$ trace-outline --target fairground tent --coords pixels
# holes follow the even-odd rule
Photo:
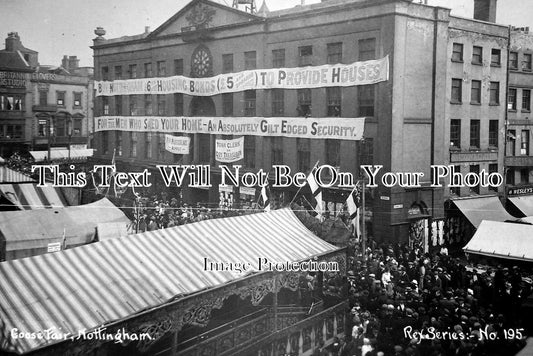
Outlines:
[[[130,222],[123,212],[107,199],[104,198],[96,202],[80,206],[50,209],[42,209],[26,211],[12,211],[0,212],[0,260],[8,260],[32,256],[45,253],[63,246],[63,239],[67,247],[74,247],[92,242],[95,237],[98,223],[113,222],[127,226]]]
[[[483,220],[479,226],[473,237],[463,249],[465,253],[475,254],[499,258],[533,262],[533,225]]]
[[[29,210],[49,208],[56,208],[70,206],[60,188],[49,186],[38,187],[37,184],[29,183],[19,184],[15,183],[13,184],[0,184],[0,195],[10,204],[15,206],[20,210]]]
[[[251,269],[245,272],[222,270],[205,271],[204,258],[214,261],[228,261],[248,263],[257,268],[259,258],[266,258],[272,261],[306,261],[312,257],[337,252],[338,248],[322,240],[309,231],[288,208],[274,211],[242,216],[209,220],[104,241],[54,253],[0,263],[0,278],[3,282],[0,291],[0,346],[3,350],[24,353],[58,342],[53,340],[13,338],[10,329],[17,328],[22,332],[37,332],[47,329],[52,325],[61,326],[61,332],[77,335],[79,330],[91,330],[119,320],[126,320],[143,311],[158,307],[187,296],[243,279],[253,273],[262,273]]]

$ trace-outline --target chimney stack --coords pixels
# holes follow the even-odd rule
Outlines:
[[[18,32],[12,32],[8,33],[8,36],[5,41],[5,46],[6,51],[13,52],[20,50],[22,46]]]
[[[496,14],[497,0],[474,0],[474,19],[489,22],[496,23]]]

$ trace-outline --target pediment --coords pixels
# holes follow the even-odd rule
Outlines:
[[[253,15],[209,0],[193,0],[181,10],[159,27],[150,34],[150,37],[157,37],[175,34],[183,31],[208,28],[213,28],[242,23],[248,23],[254,20],[261,20],[260,16]]]

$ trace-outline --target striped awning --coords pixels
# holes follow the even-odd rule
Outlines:
[[[25,184],[0,184],[0,192],[4,197],[21,210],[28,210],[60,207],[64,207],[69,205],[63,194],[59,188],[50,186],[49,185],[41,187],[37,186],[37,184],[23,183]]]
[[[22,173],[16,171],[4,166],[0,166],[0,183],[20,183],[35,182],[35,180],[28,176]]]
[[[306,260],[311,257],[335,251],[339,249],[317,237],[302,224],[290,209],[235,217],[207,220],[191,224],[108,240],[76,248],[34,257],[0,263],[0,278],[3,282],[0,291],[0,345],[3,350],[24,353],[57,342],[53,340],[11,338],[10,329],[17,328],[22,332],[37,332],[51,328],[61,328],[62,333],[78,334],[78,330],[90,330],[120,319],[127,319],[142,311],[162,305],[177,298],[235,281],[255,272],[241,273],[234,271],[204,271],[204,258],[220,262],[249,263],[255,266],[261,257],[277,262]]]

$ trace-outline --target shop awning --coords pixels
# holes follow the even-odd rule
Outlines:
[[[65,207],[69,205],[63,194],[59,188],[50,186],[49,185],[41,187],[37,186],[37,184],[23,183],[25,184],[0,184],[0,194],[21,210],[29,210],[49,208]]]
[[[474,235],[467,245],[463,249],[465,253],[469,253],[482,255],[499,258],[533,262],[533,227],[532,225],[493,221],[483,220]]]
[[[46,253],[50,244],[62,243],[64,235],[67,247],[78,246],[92,242],[95,236],[98,223],[113,222],[122,224],[126,227],[130,222],[123,212],[107,199],[104,198],[96,202],[84,205],[62,208],[33,210],[29,211],[12,211],[0,212],[0,243],[5,246],[0,257],[7,260],[26,257]]]
[[[83,160],[89,157],[93,156],[93,149],[70,149],[70,160]],[[51,161],[58,160],[69,160],[69,149],[53,149],[50,151]],[[49,151],[30,151],[30,154],[34,157],[35,162],[40,162],[44,161],[48,159]]]
[[[509,197],[508,200],[520,210],[524,215],[525,216],[533,216],[533,196],[518,196],[514,197]]]
[[[11,338],[10,330],[16,327],[22,332],[37,332],[53,325],[61,326],[61,332],[77,335],[79,330],[90,330],[117,320],[126,319],[142,311],[162,305],[178,298],[241,279],[253,272],[243,273],[235,271],[204,271],[204,258],[217,262],[250,263],[256,267],[260,257],[279,262],[306,260],[311,257],[337,251],[338,248],[318,238],[301,223],[290,209],[227,218],[215,219],[119,238],[110,239],[80,247],[34,257],[0,263],[0,278],[3,282],[0,291],[0,345],[4,350],[24,353],[54,342],[54,340]]]
[[[35,182],[35,180],[28,176],[22,173],[16,171],[4,166],[0,166],[0,183],[20,183]]]
[[[478,197],[474,198],[453,200],[453,202],[457,207],[465,216],[475,228],[478,228],[482,220],[501,221],[512,220],[516,219],[507,212],[501,203],[498,197],[494,196],[490,196],[488,197]]]

